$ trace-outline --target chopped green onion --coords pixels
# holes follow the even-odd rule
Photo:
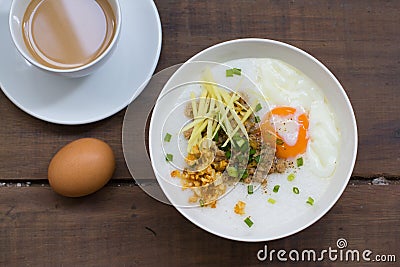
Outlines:
[[[241,74],[241,69],[237,68],[233,68],[233,70],[232,68],[233,74],[238,75],[240,76]]]
[[[293,187],[293,193],[298,194],[299,194],[299,189],[297,187]]]
[[[261,110],[262,108],[261,104],[259,103],[258,103],[255,108],[255,112],[257,112]]]
[[[259,163],[260,159],[260,155],[259,155],[255,157],[254,158],[257,163]]]
[[[224,146],[226,147],[219,146],[219,150],[220,149],[224,151],[229,151],[230,147],[231,146]],[[228,138],[228,140],[229,140],[229,139]],[[229,143],[230,143],[230,142],[229,141]]]
[[[214,141],[217,142],[218,142],[219,136],[218,131],[217,131],[214,137]]]
[[[276,140],[276,144],[279,145],[283,145],[284,143],[284,141],[282,139],[278,138]]]
[[[231,152],[230,151],[226,151],[225,153],[225,157],[228,159],[230,159],[231,155]]]
[[[249,153],[250,155],[254,155],[256,152],[256,150],[254,149],[250,149]]]
[[[255,116],[255,122],[257,123],[261,122],[261,120],[259,116]]]
[[[234,72],[233,69],[227,69],[226,72],[226,77],[233,77]]]
[[[236,141],[236,143],[238,147],[241,147],[247,142],[243,139],[239,139],[241,140]]]
[[[287,180],[289,181],[293,181],[295,179],[295,175],[292,173],[288,175]]]
[[[235,167],[231,166],[227,168],[228,175],[232,177],[238,177],[238,171]]]
[[[248,194],[253,194],[253,185],[251,184],[247,186]]]
[[[307,199],[306,203],[312,206],[314,203],[314,199],[312,197],[308,197],[308,201]]]
[[[270,204],[275,204],[276,202],[276,200],[271,198],[269,198],[268,201]]]
[[[243,138],[239,135],[241,134],[237,133],[233,135],[232,139],[235,141],[243,140]]]
[[[273,192],[276,193],[279,191],[280,187],[280,185],[275,185],[273,189]]]
[[[201,200],[200,198],[199,203],[201,207],[204,207],[205,204],[202,198]]]
[[[243,221],[247,224],[248,227],[250,227],[254,224],[250,218],[250,216],[248,217]]]
[[[170,142],[172,135],[168,133],[167,132],[164,138],[165,143],[166,142]]]
[[[173,161],[173,155],[171,154],[167,154],[166,157],[166,161],[171,162]]]
[[[248,144],[249,143],[245,141],[245,144],[242,145],[240,149],[241,152],[243,152],[242,156],[243,155],[244,157],[244,153],[248,151],[249,149]]]
[[[301,157],[299,158],[297,158],[296,162],[297,160],[297,167],[299,167],[303,166],[303,158]]]
[[[249,175],[246,169],[243,173],[242,178],[243,179],[247,178]]]
[[[237,68],[232,68],[234,69],[227,69],[226,72],[226,77],[234,77],[232,76],[236,75],[240,76],[241,74],[241,69]]]

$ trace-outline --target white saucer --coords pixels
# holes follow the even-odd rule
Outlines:
[[[162,35],[161,23],[156,6],[152,0],[133,1],[129,0],[121,0],[122,24],[120,39],[116,50],[109,60],[103,67],[94,74],[81,78],[69,78],[48,74],[35,68],[26,61],[17,51],[12,42],[8,26],[8,16],[11,0],[0,1],[0,36],[2,36],[0,43],[0,86],[6,96],[18,107],[34,117],[53,123],[74,125],[94,122],[110,116],[123,109],[140,94],[151,77],[157,65],[161,49]]]

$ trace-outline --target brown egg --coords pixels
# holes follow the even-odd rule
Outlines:
[[[48,172],[48,179],[50,184],[54,191],[62,195],[70,197],[78,197],[87,195],[95,192],[104,186],[111,178],[115,169],[115,158],[112,150],[109,145],[102,141],[94,138],[82,138],[68,144],[59,150],[52,159],[49,165]]]

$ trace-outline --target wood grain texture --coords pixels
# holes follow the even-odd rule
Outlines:
[[[121,142],[121,132],[124,110],[103,121],[81,126],[62,126],[41,121],[26,114],[11,103],[4,94],[0,93],[0,182],[40,180],[30,187],[0,187],[0,266],[235,266],[279,265],[290,266],[290,262],[259,262],[255,255],[266,243],[243,243],[226,240],[210,234],[188,222],[173,207],[162,204],[148,197],[139,187],[125,183],[120,188],[112,183],[97,193],[81,199],[69,199],[56,195],[46,184],[39,186],[47,178],[47,167],[51,158],[62,146],[75,139],[85,137],[95,137],[107,141],[115,152],[117,163],[114,179],[132,180],[124,161]],[[275,39],[294,45],[313,55],[327,66],[342,83],[354,107],[359,128],[359,154],[353,175],[361,178],[382,175],[400,178],[400,95],[399,91],[400,77],[400,0],[287,0],[155,0],[161,18],[163,30],[163,47],[157,71],[185,61],[196,53],[216,43],[237,38],[251,37]],[[367,185],[359,180],[355,185],[349,185],[339,201],[327,215],[306,230],[284,239],[268,242],[268,249],[325,249],[330,246],[335,249],[337,238],[346,238],[351,249],[369,249],[378,254],[396,254],[397,263],[400,259],[400,229],[398,225],[400,218],[400,186],[399,182],[384,186]],[[349,263],[325,261],[315,264],[319,266],[349,266]],[[356,266],[375,266],[360,261]],[[397,266],[387,263],[376,266]],[[143,111],[138,116],[147,116]]]
[[[400,17],[397,13],[400,9],[400,1],[355,0],[349,1],[314,0],[310,1],[272,1],[222,0],[216,1],[162,0],[155,1],[163,24],[163,47],[158,70],[183,62],[202,49],[222,41],[238,38],[249,37],[270,38],[290,43],[310,53],[327,65],[342,83],[351,100],[356,114],[360,136],[358,158],[354,172],[354,176],[367,177],[383,174],[390,176],[400,176],[400,170],[398,166],[400,162],[400,122],[399,110],[400,96],[398,89],[400,82]],[[103,121],[83,126],[64,126],[51,124],[34,119],[17,108],[2,94],[0,94],[0,148],[0,179],[44,179],[47,174],[47,164],[56,151],[71,140],[86,136],[101,138],[109,143],[114,149],[117,160],[117,169],[114,179],[131,179],[123,158],[121,143],[121,125],[123,118],[123,111]]]
[[[7,266],[195,266],[254,266],[260,264],[255,254],[267,244],[270,249],[300,250],[307,249],[315,249],[319,251],[329,247],[336,248],[336,239],[343,238],[347,239],[349,249],[371,249],[375,254],[398,254],[400,245],[400,229],[397,225],[400,218],[400,185],[386,186],[358,185],[350,185],[340,200],[327,215],[306,230],[287,238],[266,243],[246,243],[231,241],[209,234],[192,224],[184,218],[172,207],[158,202],[149,197],[136,186],[108,187],[91,196],[79,199],[69,199],[58,196],[47,187],[0,188],[1,201],[0,206],[0,266]],[[332,262],[325,260],[318,266],[349,266],[346,262]],[[372,196],[377,201],[368,201],[367,196]],[[365,266],[365,262],[360,262],[355,266]],[[392,264],[378,266],[396,266]],[[269,265],[266,260],[262,265]]]

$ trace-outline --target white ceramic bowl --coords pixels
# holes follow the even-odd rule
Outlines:
[[[9,28],[14,45],[22,56],[33,65],[46,72],[53,73],[69,77],[82,77],[90,74],[99,69],[107,61],[114,50],[119,39],[121,26],[121,10],[119,0],[108,0],[114,12],[116,19],[116,27],[114,36],[108,47],[96,59],[85,65],[76,68],[62,69],[51,68],[40,63],[33,58],[27,48],[24,42],[22,30],[22,23],[26,8],[31,1],[29,0],[13,0],[9,14]]]
[[[235,59],[248,58],[272,58],[282,60],[298,69],[318,84],[330,104],[331,108],[335,115],[337,125],[341,134],[340,153],[336,168],[328,189],[318,201],[318,205],[314,205],[313,209],[289,223],[283,223],[270,231],[250,231],[230,225],[229,218],[214,219],[210,217],[220,216],[211,209],[203,208],[186,208],[175,205],[179,212],[196,225],[212,233],[229,239],[254,242],[259,241],[266,241],[285,237],[300,231],[313,224],[331,209],[343,192],[351,176],[356,159],[358,139],[356,122],[353,110],[349,100],[342,86],[331,72],[319,61],[307,53],[291,45],[273,40],[261,39],[239,39],[218,44],[206,49],[191,58],[188,62],[207,61],[222,63]],[[157,154],[160,149],[160,134],[158,125],[159,115],[167,112],[166,107],[156,104],[150,126],[149,141],[153,168],[157,169],[157,164],[161,164]],[[167,90],[182,82],[182,78],[187,76],[187,64],[183,64],[174,74],[164,87],[163,91]],[[168,189],[168,183],[156,174],[160,186],[173,205],[176,198]],[[227,220],[223,223],[218,225],[218,220]],[[233,208],[234,201],[227,206]],[[231,218],[233,222],[236,218]]]

